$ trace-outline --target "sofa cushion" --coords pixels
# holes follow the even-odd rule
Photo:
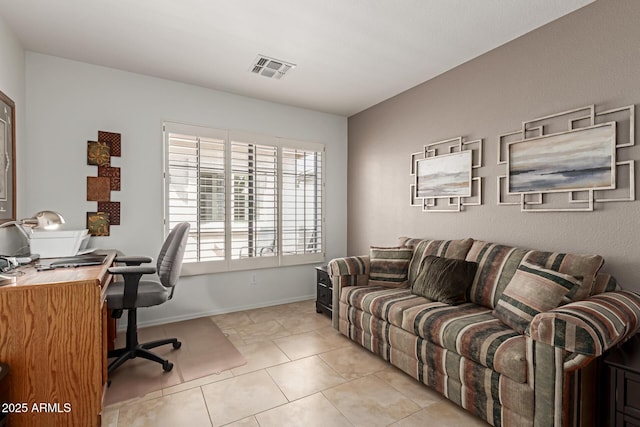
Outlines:
[[[478,270],[474,281],[469,290],[468,299],[472,302],[493,309],[523,259],[553,270],[576,277],[583,277],[581,286],[567,294],[567,301],[576,301],[586,298],[591,292],[595,277],[603,262],[602,257],[597,255],[579,255],[537,251],[497,244],[484,241],[474,241],[465,259],[478,263]]]
[[[411,288],[411,292],[416,295],[422,296],[431,300],[438,301],[448,304],[457,304],[465,302],[467,289],[473,281],[478,264],[458,259],[452,259],[428,255],[424,259],[420,271]]]
[[[413,256],[410,262],[409,267],[408,276],[409,286],[412,286],[419,272],[421,266],[425,257],[429,255],[457,259],[465,259],[466,256],[473,243],[473,239],[468,238],[463,240],[429,240],[407,239],[404,244],[407,247],[413,249]]]
[[[492,315],[491,310],[475,304],[469,303],[454,306],[437,303],[433,303],[420,306],[410,307],[403,311],[403,317],[402,328],[422,338],[504,375],[519,383],[527,382],[527,367],[525,345],[525,336],[518,333],[505,325]]]
[[[352,307],[386,321],[399,327],[402,325],[403,313],[406,309],[417,306],[422,306],[430,304],[444,305],[436,301],[435,303],[423,297],[412,294],[409,289],[390,288],[377,286],[352,286],[343,289],[340,297],[340,301]]]
[[[580,286],[581,280],[569,275],[544,268],[536,264],[523,260],[499,299],[492,314],[504,323],[520,333],[524,333],[533,318],[538,314],[558,307],[565,296],[576,287]]]
[[[407,277],[409,262],[412,258],[413,252],[410,248],[402,247],[376,247],[372,246],[370,249],[370,261],[369,284],[375,286],[383,286],[404,288],[408,287]]]
[[[367,286],[345,287],[340,295],[341,312],[343,308],[351,307],[371,315],[376,319],[381,319],[401,328],[408,332],[467,358],[507,376],[515,381],[525,383],[526,376],[525,337],[509,328],[492,315],[490,310],[474,304],[467,303],[454,306],[411,294],[410,290]]]

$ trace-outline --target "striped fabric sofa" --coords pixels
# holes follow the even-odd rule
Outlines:
[[[561,426],[596,425],[595,408],[598,360],[606,350],[627,340],[640,329],[640,294],[620,289],[612,275],[597,273],[603,262],[601,257],[545,252],[474,240],[428,240],[403,238],[400,245],[413,250],[407,273],[409,286],[417,276],[423,259],[428,255],[472,261],[478,264],[474,279],[467,292],[465,303],[449,305],[412,294],[410,288],[381,286],[370,279],[370,256],[356,256],[334,259],[328,265],[333,287],[333,326],[346,336],[494,426]],[[491,314],[504,291],[523,261],[531,262],[580,278],[580,289],[568,295],[560,307],[535,315],[525,333],[518,333]]]

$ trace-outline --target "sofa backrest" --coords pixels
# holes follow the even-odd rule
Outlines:
[[[456,259],[465,259],[466,256],[473,243],[473,239],[469,238],[461,240],[429,240],[409,238],[401,238],[401,244],[414,250],[412,258],[409,264],[408,279],[409,286],[412,286],[425,257],[430,255]]]
[[[473,283],[468,292],[468,299],[472,302],[490,308],[494,308],[503,291],[509,283],[520,263],[524,259],[549,269],[572,275],[582,279],[582,285],[576,290],[567,295],[568,301],[576,301],[584,299],[593,293],[596,289],[595,282],[596,275],[604,261],[600,255],[581,255],[547,252],[514,247],[483,241],[474,241],[466,256],[466,260],[478,263],[478,269]],[[611,285],[603,284],[604,288]]]

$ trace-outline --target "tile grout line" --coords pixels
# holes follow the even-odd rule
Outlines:
[[[207,410],[207,415],[211,424],[211,427],[215,426],[212,418],[211,412],[209,409],[206,398],[204,395],[204,390],[203,392],[202,387],[199,387],[200,391],[200,393],[204,402],[206,410]]]

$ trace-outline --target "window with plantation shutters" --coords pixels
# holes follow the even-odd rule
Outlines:
[[[324,261],[323,163],[324,145],[234,131],[221,130],[171,123],[164,123],[165,154],[165,220],[167,233],[177,223],[187,221],[191,226],[183,268],[184,274],[202,274],[210,272],[291,265]]]
[[[272,257],[277,255],[278,210],[277,189],[277,147],[235,141],[231,141],[231,184],[230,188],[233,195],[233,209],[231,227],[232,234],[231,239],[232,259],[263,257]]]
[[[322,227],[322,152],[284,147],[281,152],[282,160],[282,183],[281,187],[282,195],[282,249],[283,255],[306,255],[319,253],[323,249],[321,244],[323,232]]]
[[[224,260],[226,247],[225,216],[226,195],[225,184],[225,143],[224,134],[206,133],[190,134],[175,132],[167,132],[166,169],[165,176],[166,184],[166,218],[169,231],[176,223],[189,222],[192,226],[185,254],[185,261],[190,262]]]

